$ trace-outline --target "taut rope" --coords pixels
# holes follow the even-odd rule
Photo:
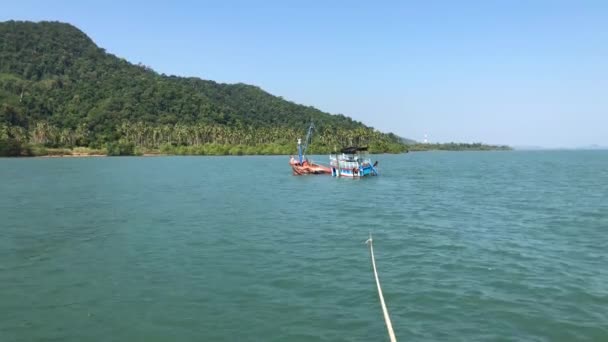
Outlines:
[[[370,232],[370,237],[365,243],[369,245],[372,263],[375,279],[380,300],[383,313],[389,336],[391,342],[397,342],[396,338],[389,315],[384,299],[376,267],[374,254],[373,249],[373,242],[372,237]]]

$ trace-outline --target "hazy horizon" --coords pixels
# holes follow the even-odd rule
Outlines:
[[[253,84],[277,96],[335,114],[341,113],[378,129],[419,141],[440,142],[477,142],[549,148],[569,148],[608,145],[608,100],[603,92],[608,84],[608,21],[608,3],[590,1],[582,3],[540,1],[528,4],[509,2],[414,3],[406,4],[384,2],[382,6],[368,3],[334,2],[330,5],[318,2],[289,6],[279,2],[266,2],[256,5],[247,2],[150,4],[113,2],[85,4],[75,1],[60,1],[50,6],[32,1],[4,4],[0,20],[51,20],[71,23],[85,32],[102,48],[133,63],[144,63],[160,73],[204,78],[220,82]]]

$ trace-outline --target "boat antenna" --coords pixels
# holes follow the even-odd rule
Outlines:
[[[391,342],[397,342],[396,338],[389,315],[384,299],[376,267],[374,254],[373,249],[373,241],[372,236],[370,231],[369,239],[364,242],[369,246],[373,269],[374,274],[382,309],[389,336]]]

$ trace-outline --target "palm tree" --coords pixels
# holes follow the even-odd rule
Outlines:
[[[26,142],[28,134],[24,128],[20,126],[10,126],[9,129],[9,137],[11,137],[21,143],[22,143]]]
[[[152,129],[152,133],[153,147],[158,147],[159,144],[158,144],[162,136],[162,128],[157,126],[154,126]]]
[[[79,125],[76,129],[74,133],[74,143],[79,146],[83,146],[87,145],[86,143],[86,139],[89,135],[89,131],[84,123]]]
[[[9,126],[5,124],[1,123],[3,124],[0,124],[0,138],[1,140],[5,140],[9,138]]]
[[[34,144],[36,144],[45,145],[48,141],[48,124],[45,122],[37,122],[32,132],[32,136],[31,139]]]
[[[62,146],[72,147],[73,145],[73,132],[71,129],[63,128],[59,133],[59,145]]]

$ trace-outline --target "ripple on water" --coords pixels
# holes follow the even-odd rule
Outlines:
[[[421,153],[376,156],[383,168],[381,177],[359,181],[321,177],[292,177],[284,157],[213,158],[113,158],[82,160],[0,160],[0,178],[14,180],[0,184],[0,235],[0,335],[3,341],[55,340],[68,341],[101,341],[112,335],[116,340],[299,341],[375,341],[387,338],[364,239],[373,231],[378,270],[397,336],[403,340],[432,341],[475,341],[498,340],[542,341],[608,340],[608,292],[607,253],[608,200],[608,154],[604,152],[511,152],[503,153]]]

